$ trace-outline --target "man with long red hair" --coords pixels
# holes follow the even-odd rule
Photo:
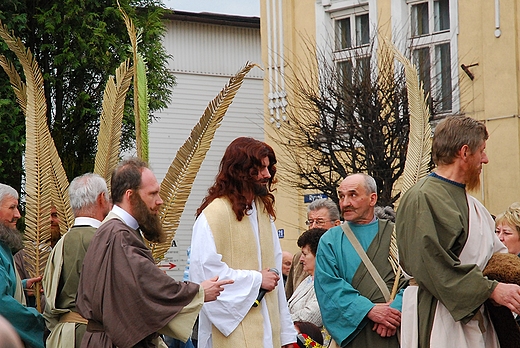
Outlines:
[[[273,190],[272,186],[275,182],[276,158],[273,149],[265,143],[251,138],[241,137],[234,140],[225,151],[216,180],[197,211],[197,220],[193,228],[190,265],[190,275],[192,282],[210,275],[235,281],[213,303],[204,305],[199,318],[198,347],[202,348],[237,347],[263,347],[267,348],[288,347],[296,341],[296,335],[287,306],[283,285],[277,285],[280,278],[274,268],[281,271],[282,261],[282,253],[274,223],[275,215]],[[265,296],[254,306],[260,291],[266,291]]]

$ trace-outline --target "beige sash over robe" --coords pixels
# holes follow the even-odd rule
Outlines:
[[[268,268],[275,264],[274,259],[274,242],[272,238],[270,217],[265,210],[263,203],[259,200],[255,201],[257,211],[262,265],[258,265],[257,245],[255,235],[249,219],[245,216],[242,221],[238,221],[229,201],[223,197],[212,201],[203,211],[214,237],[217,252],[222,255],[222,261],[232,268],[250,270],[256,270]],[[251,309],[235,330],[227,338],[218,329],[213,326],[212,331],[212,341],[214,347],[246,347],[255,348],[261,346],[263,331],[262,323],[264,319],[259,306]],[[277,293],[273,291],[266,294],[263,301],[267,303],[269,318],[271,323],[273,342],[273,347],[280,347],[280,324]]]

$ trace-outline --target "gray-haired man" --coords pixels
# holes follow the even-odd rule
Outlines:
[[[307,211],[307,219],[306,223],[308,229],[317,228],[329,229],[333,227],[341,224],[339,211],[337,205],[330,199],[323,198],[316,200],[309,204]],[[298,286],[308,275],[303,269],[303,267],[299,261],[301,255],[301,251],[298,251],[293,258],[291,268],[287,277],[285,288],[287,300],[291,297],[294,291]]]
[[[44,312],[47,327],[52,331],[47,340],[47,347],[79,347],[86,328],[86,321],[76,311],[75,301],[81,269],[84,257],[91,240],[99,226],[110,210],[109,196],[105,180],[97,174],[88,173],[74,179],[69,186],[69,193],[71,204],[75,217],[74,225],[56,245],[49,258],[44,275],[44,287],[47,298],[47,305]]]

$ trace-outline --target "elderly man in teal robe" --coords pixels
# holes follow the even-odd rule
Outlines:
[[[377,188],[374,178],[364,174],[354,174],[347,177],[339,186],[340,207],[346,222],[383,281],[388,291],[383,292],[366,268],[359,255],[344,232],[342,226],[332,228],[321,237],[316,257],[315,288],[324,324],[336,343],[342,347],[399,347],[396,333],[401,321],[401,306],[402,292],[398,293],[394,301],[386,299],[393,286],[395,275],[388,259],[390,241],[393,225],[390,221],[377,219],[374,214],[374,209],[377,199]]]
[[[41,277],[28,279],[21,281],[16,270],[12,255],[23,248],[22,236],[16,229],[16,223],[20,216],[18,209],[18,193],[11,187],[4,184],[0,184],[0,315],[5,317],[15,329],[18,334],[24,343],[29,346],[35,348],[44,348],[43,342],[44,322],[42,315],[34,308],[25,306],[25,299],[23,293],[23,289],[29,288],[36,282],[41,280]]]

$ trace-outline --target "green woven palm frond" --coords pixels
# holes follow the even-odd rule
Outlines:
[[[137,89],[138,93],[137,104],[139,112],[140,136],[140,153],[139,157],[148,163],[149,157],[149,144],[148,121],[148,104],[149,100],[148,96],[147,79],[147,73],[146,62],[140,53],[137,53],[137,57],[136,72],[137,72],[136,79],[138,88]]]
[[[124,104],[129,87],[131,83],[133,71],[130,67],[130,60],[126,59],[116,70],[116,77],[110,76],[104,92],[98,137],[98,149],[96,154],[94,172],[98,174],[104,178],[110,190],[110,180],[111,174],[119,161],[121,132],[124,109]]]
[[[24,115],[26,115],[27,99],[27,93],[25,83],[22,81],[20,76],[16,70],[14,66],[4,55],[0,55],[0,64],[8,76],[10,80],[11,85],[14,91],[19,105]]]
[[[118,6],[126,25],[128,34],[130,39],[133,59],[134,70],[134,80],[133,84],[134,92],[134,112],[135,124],[136,144],[137,156],[142,159],[148,161],[148,112],[144,113],[144,108],[143,103],[148,103],[147,92],[147,88],[142,86],[147,84],[146,77],[146,70],[144,61],[138,51],[138,43],[140,38],[133,22],[131,19],[118,3]],[[141,88],[145,88],[145,90],[141,92]]]
[[[26,263],[29,274],[34,277],[43,274],[48,255],[46,243],[50,238],[50,226],[49,219],[51,207],[52,182],[51,175],[51,166],[49,146],[50,142],[50,133],[48,129],[46,115],[46,104],[43,85],[43,77],[37,63],[32,54],[23,44],[20,39],[10,35],[8,29],[0,21],[0,36],[6,43],[10,50],[14,52],[20,61],[26,80],[27,91],[26,124],[26,142],[25,159],[26,181],[25,186],[26,192],[25,243]]]
[[[248,72],[257,65],[248,62],[226,85],[221,91],[209,104],[197,124],[192,130],[190,136],[180,148],[171,164],[165,177],[161,184],[160,193],[161,197],[164,202],[161,208],[160,217],[167,236],[167,241],[159,244],[149,243],[155,260],[160,261],[169,248],[174,237],[183,211],[191,190],[192,185],[214,137],[216,131],[222,122],[223,118]]]

